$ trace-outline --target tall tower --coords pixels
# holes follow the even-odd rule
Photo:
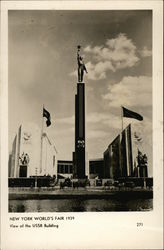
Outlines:
[[[86,177],[85,172],[85,85],[83,81],[83,75],[85,70],[87,73],[85,66],[83,62],[83,58],[80,55],[80,46],[78,46],[77,58],[78,66],[78,78],[77,89],[77,93],[75,96],[75,151],[73,154],[73,161],[74,165],[73,172],[73,176],[74,178],[83,179]]]

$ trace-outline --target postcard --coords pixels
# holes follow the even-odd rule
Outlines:
[[[163,233],[163,150],[162,131],[163,69],[162,44],[163,40],[162,17],[163,1],[126,1],[2,1],[1,16],[1,70],[2,74],[1,89],[1,229],[1,246],[2,250],[19,249],[31,250],[68,249],[163,249],[162,241]]]

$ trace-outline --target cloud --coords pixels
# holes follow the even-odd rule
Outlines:
[[[89,61],[86,65],[87,71],[88,71],[87,78],[93,80],[101,80],[106,78],[106,71],[110,70],[115,71],[114,67],[113,67],[111,62],[110,61],[106,61],[102,62],[101,61],[96,64],[94,64]]]
[[[118,83],[109,86],[108,89],[108,93],[102,96],[104,100],[108,101],[109,106],[112,107],[120,107],[121,105],[125,106],[130,107],[134,106],[147,107],[152,105],[152,81],[151,77],[143,76],[136,77],[130,76],[126,76]]]
[[[107,131],[99,130],[97,130],[93,131],[95,130],[91,130],[89,131],[88,131],[87,135],[87,139],[93,139],[102,138],[106,138],[107,137],[109,133],[105,132]]]
[[[87,138],[92,139],[104,138],[110,135],[110,129],[114,129],[119,130],[121,129],[121,116],[118,116],[111,113],[105,113],[91,112],[93,113],[86,114],[86,122]],[[61,138],[61,136],[68,137],[75,135],[74,134],[75,119],[74,115],[69,117],[56,119],[56,124],[55,137],[57,138]]]
[[[143,57],[147,57],[152,56],[152,51],[150,50],[145,46],[140,52],[140,55]]]
[[[116,116],[109,112],[110,113],[105,113],[91,112],[93,113],[86,114],[86,124],[91,125],[95,125],[96,128],[99,124],[104,125],[107,127],[105,128],[109,127],[120,128],[120,117]],[[71,129],[74,128],[75,124],[75,117],[73,114],[73,116],[62,118],[57,118],[55,122],[57,127],[58,125],[59,129],[63,129],[62,126],[63,124],[63,126],[67,125],[67,129]]]
[[[92,80],[96,80],[105,79],[106,77],[106,73],[107,71],[111,71],[115,72],[120,69],[129,68],[135,66],[136,64],[139,60],[138,56],[136,55],[137,49],[135,45],[132,40],[128,38],[125,34],[120,33],[117,37],[112,39],[108,39],[105,44],[106,45],[91,47],[89,44],[88,46],[84,48],[84,51],[92,56],[94,62],[90,61],[86,63],[86,65],[88,72],[87,77]]]
[[[87,115],[86,119],[88,126],[93,125],[93,123],[96,127],[97,126],[101,124],[102,127],[107,129],[109,128],[113,128],[117,129],[121,128],[121,121],[120,117],[113,114],[109,112],[110,113],[102,113],[94,112]]]
[[[75,117],[73,114],[73,116],[62,118],[60,118],[56,119],[56,123],[60,125],[66,125],[64,124],[69,125],[73,125],[75,122]]]

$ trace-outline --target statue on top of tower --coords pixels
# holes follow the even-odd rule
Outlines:
[[[77,47],[78,51],[77,49],[77,56],[78,70],[78,82],[83,82],[83,80],[84,70],[87,74],[88,73],[84,63],[83,61],[83,57],[80,56],[80,50],[81,46],[79,44]]]

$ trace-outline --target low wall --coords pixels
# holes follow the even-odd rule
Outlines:
[[[101,188],[92,188],[84,189],[85,188],[74,189],[68,188],[64,190],[55,189],[57,190],[43,189],[37,189],[39,188],[33,189],[21,189],[23,188],[17,189],[19,188],[15,189],[11,188],[13,189],[9,189],[9,198],[10,200],[14,200],[43,199],[77,199],[88,199],[95,198],[93,199],[114,198],[119,198],[123,199],[130,198],[132,199],[141,198],[149,199],[153,197],[153,191],[151,190],[146,189],[134,190],[126,189],[128,190],[117,190],[119,189],[112,190],[108,190]]]

